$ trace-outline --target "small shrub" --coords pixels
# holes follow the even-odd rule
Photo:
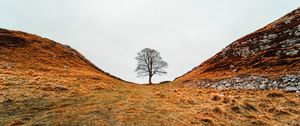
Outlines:
[[[286,115],[290,115],[290,113],[286,111],[282,110],[277,110],[276,113],[277,116]]]
[[[214,101],[220,101],[221,100],[221,96],[219,95],[214,95],[212,99]]]
[[[290,113],[280,109],[281,110],[279,110],[275,108],[271,108],[267,111],[274,114],[277,116],[288,115],[290,115]]]
[[[241,108],[239,106],[235,105],[236,106],[231,107],[231,110],[236,113],[241,113]]]
[[[271,108],[269,109],[268,110],[269,113],[273,113],[277,110],[275,108]]]
[[[299,104],[294,100],[289,100],[284,103],[288,106],[298,106]]]
[[[269,106],[270,105],[264,102],[263,103],[259,103],[260,108],[261,107],[268,108]]]
[[[7,106],[12,104],[13,102],[13,100],[9,98],[4,100],[3,99],[2,104],[5,106]]]
[[[155,96],[161,98],[165,98],[166,96],[160,92],[156,92],[155,95]]]
[[[266,125],[266,123],[260,120],[253,120],[255,121],[251,121],[251,125],[256,126],[262,126]]]
[[[211,118],[204,118],[200,120],[203,122],[204,122],[212,124],[213,122]]]
[[[190,80],[184,80],[186,81],[182,81],[182,83],[188,83],[192,81]]]

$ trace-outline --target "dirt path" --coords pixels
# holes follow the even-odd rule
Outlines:
[[[118,97],[122,97],[119,101],[115,102],[110,106],[112,109],[111,119],[114,120],[112,125],[164,125],[173,124],[188,125],[189,123],[180,120],[180,112],[178,111],[184,112],[180,106],[180,104],[175,105],[177,100],[173,101],[169,101],[165,98],[173,96],[167,96],[171,92],[162,92],[167,90],[166,86],[144,85],[136,85],[123,88],[122,92],[124,92]],[[172,98],[175,99],[177,98]]]

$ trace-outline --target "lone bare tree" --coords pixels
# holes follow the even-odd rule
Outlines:
[[[137,72],[138,76],[139,77],[148,76],[149,78],[149,84],[152,84],[152,77],[155,75],[160,75],[167,74],[167,72],[163,69],[168,67],[168,63],[164,61],[163,60],[160,56],[160,53],[153,49],[145,48],[139,52],[137,57],[135,57],[138,63],[136,68],[135,71]]]
[[[137,67],[135,70],[137,72],[138,76],[139,77],[148,76],[149,78],[149,84],[152,84],[152,77],[155,75],[160,75],[167,74],[167,72],[163,69],[168,67],[168,63],[164,61],[163,60],[161,57],[159,52],[153,49],[147,48],[144,49],[137,53],[138,56],[135,58],[137,61],[138,62]]]

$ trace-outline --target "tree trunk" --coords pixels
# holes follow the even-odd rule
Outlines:
[[[152,75],[149,75],[149,84],[152,84]]]

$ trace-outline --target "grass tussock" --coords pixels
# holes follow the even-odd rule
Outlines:
[[[277,98],[284,97],[284,94],[281,92],[270,92],[272,93],[268,93],[267,96],[268,97]]]
[[[212,99],[214,101],[220,101],[222,98],[222,96],[218,95],[214,95]]]
[[[244,109],[251,111],[258,111],[255,106],[249,103],[244,103]]]
[[[225,114],[225,112],[224,108],[223,108],[219,106],[216,107],[211,111],[217,114]]]

